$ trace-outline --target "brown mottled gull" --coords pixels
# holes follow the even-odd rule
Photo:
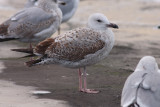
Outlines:
[[[92,93],[98,93],[98,91],[90,89],[87,89],[86,76],[86,66],[89,66],[94,64],[102,60],[107,57],[110,51],[111,51],[114,44],[114,35],[110,27],[113,28],[118,28],[117,24],[110,23],[104,14],[96,13],[89,17],[88,23],[88,27],[79,28],[69,31],[62,35],[60,35],[54,38],[50,38],[43,41],[38,44],[35,48],[33,53],[36,55],[40,55],[42,57],[40,58],[32,61],[26,62],[26,65],[30,67],[31,66],[41,64],[58,64],[71,68],[79,68],[79,89],[81,92]],[[82,73],[81,68],[84,68],[84,87],[82,87]]]
[[[79,2],[79,0],[60,0],[64,2],[65,2],[66,5],[60,4],[59,3],[59,7],[61,10],[63,15],[62,22],[62,23],[66,22],[70,19],[72,18],[72,17],[75,13],[77,9]],[[38,5],[38,0],[28,0],[28,3],[27,1],[26,6],[27,8],[30,7]],[[60,35],[60,26],[58,32]]]
[[[0,25],[0,42],[14,39],[18,39],[19,41],[26,42],[30,42],[28,43],[34,42],[38,42],[43,40],[49,37],[54,33],[56,32],[58,28],[61,23],[62,19],[62,13],[60,9],[58,7],[58,1],[56,0],[39,0],[38,6],[34,7],[27,8],[19,12],[6,21]]]
[[[61,10],[63,15],[62,22],[62,23],[68,21],[75,13],[77,9],[79,2],[79,0],[60,0],[66,4],[64,5],[60,3],[59,5],[58,5]],[[39,5],[38,4],[38,0],[28,0],[25,7],[27,8],[31,7]]]

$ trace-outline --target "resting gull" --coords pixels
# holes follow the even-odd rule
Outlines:
[[[122,94],[121,102],[121,106],[124,107],[160,107],[160,72],[156,61],[154,57],[150,56],[146,56],[142,58],[138,64],[135,70],[127,79],[124,86]]]
[[[94,64],[102,60],[107,57],[111,50],[114,45],[114,35],[111,29],[109,28],[118,28],[117,24],[110,23],[107,18],[107,17],[100,13],[95,13],[89,17],[88,24],[88,25],[89,26],[80,28],[74,29],[65,33],[54,38],[49,38],[41,42],[33,49],[33,54],[41,56],[38,59],[27,62],[26,61],[26,65],[30,67],[35,65],[44,64],[59,64],[66,67],[73,68],[79,68],[78,73],[79,71],[79,91],[89,93],[96,93],[100,92],[92,89],[87,89],[87,85],[86,78],[87,74],[86,73],[86,66],[89,66]],[[84,85],[82,88],[82,69],[80,68],[83,68],[83,77]]]
[[[60,0],[62,1],[66,4],[65,5],[61,4],[59,4],[59,8],[61,9],[63,15],[62,22],[63,23],[68,21],[75,13],[77,9],[79,2],[79,0]],[[26,7],[29,7],[38,5],[38,0],[28,0],[27,5],[26,3]],[[60,28],[59,26],[58,34],[60,34]]]
[[[35,7],[26,8],[21,11],[17,13],[6,21],[1,24],[0,27],[0,42],[16,39],[17,39],[22,42],[32,43],[33,42],[38,42],[50,37],[52,34],[56,32],[61,23],[62,19],[62,13],[60,9],[58,7],[58,1],[56,0],[40,0],[37,2],[39,2],[37,6]]]

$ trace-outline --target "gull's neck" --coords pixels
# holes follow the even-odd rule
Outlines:
[[[108,46],[112,47],[111,48],[111,50],[113,46],[115,41],[114,32],[113,34],[112,30],[107,28],[108,29],[96,29],[92,27],[89,27],[89,28],[94,30],[95,31],[100,33],[101,35],[101,39],[103,40],[108,44]],[[109,44],[108,43],[108,39],[110,41]]]

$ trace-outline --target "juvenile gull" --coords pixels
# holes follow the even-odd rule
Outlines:
[[[68,21],[75,13],[77,9],[79,2],[79,0],[60,0],[62,1],[66,4],[65,5],[61,4],[59,4],[59,8],[61,9],[63,15],[62,22],[63,23]],[[27,5],[26,3],[26,7],[29,7],[38,5],[38,0],[28,0]],[[60,35],[60,26],[58,31],[59,33]]]
[[[110,51],[111,51],[114,44],[114,35],[111,29],[109,28],[118,28],[117,24],[110,23],[107,18],[107,17],[102,14],[98,13],[95,13],[89,17],[88,23],[88,27],[79,28],[66,32],[66,33],[54,38],[49,38],[41,42],[34,48],[33,52],[36,56],[37,55],[41,56],[41,58],[32,61],[26,62],[26,65],[30,67],[34,65],[45,64],[58,64],[71,68],[79,68],[78,73],[79,71],[79,91],[89,93],[96,93],[100,92],[95,90],[89,89],[87,89],[86,76],[87,76],[86,71],[86,66],[89,66],[94,64],[102,60],[107,57]],[[82,87],[82,73],[81,68],[85,69],[84,70],[83,74],[84,83],[84,87]]]
[[[138,64],[134,72],[128,77],[126,81],[122,92],[121,105],[123,107],[160,107],[160,72],[156,61],[154,57],[150,56],[146,56],[142,58]]]
[[[24,9],[16,14],[0,25],[0,42],[9,40],[18,39],[19,41],[26,42],[30,42],[28,43],[34,42],[38,42],[43,40],[49,37],[54,33],[56,32],[58,28],[61,23],[62,19],[62,13],[60,9],[58,7],[58,1],[56,0],[39,0],[37,7],[32,7]]]

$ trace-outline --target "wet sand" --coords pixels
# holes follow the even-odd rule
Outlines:
[[[0,88],[0,93],[1,91],[0,96],[1,96],[0,99],[0,107],[69,107],[69,104],[68,106],[67,102],[58,100],[44,99],[46,98],[39,99],[35,96],[32,95],[32,91],[36,89],[32,87],[22,86],[15,85],[14,83],[6,81],[2,81],[1,79],[0,83],[1,87]]]
[[[120,29],[118,30],[114,30],[116,40],[115,45],[108,58],[97,64],[87,68],[89,74],[88,79],[88,87],[96,89],[102,91],[98,94],[94,95],[78,92],[78,73],[76,69],[70,69],[55,65],[38,66],[29,68],[24,66],[24,62],[28,60],[27,58],[16,58],[25,54],[10,52],[10,49],[13,48],[26,47],[28,44],[23,44],[19,42],[14,41],[10,42],[0,43],[0,56],[5,68],[0,75],[0,80],[10,81],[16,83],[20,89],[31,87],[36,87],[37,90],[42,90],[51,91],[51,94],[34,96],[39,98],[40,100],[45,98],[47,99],[54,100],[67,101],[66,106],[77,107],[120,107],[120,98],[123,85],[125,81],[129,74],[133,72],[140,58],[146,55],[151,55],[155,57],[160,65],[160,47],[160,40],[159,36],[160,34],[160,30],[157,30],[155,27],[160,24],[160,16],[158,16],[160,9],[160,4],[152,2],[140,2],[137,0],[127,1],[129,0],[99,0],[98,2],[95,0],[82,1],[75,16],[67,23],[62,25],[62,33],[68,30],[80,26],[84,26],[87,20],[88,16],[92,13],[97,12],[105,13],[109,20],[119,25]],[[15,10],[6,12],[8,10],[0,10],[3,14],[0,16],[1,22],[7,17],[16,12],[19,8]],[[0,90],[2,86],[2,93],[3,91],[3,86],[7,85],[8,89],[11,89],[12,83],[6,83],[4,85],[0,85]],[[25,89],[24,96],[31,90]],[[25,102],[18,102],[22,104]],[[49,106],[42,106],[45,107],[51,107]],[[53,36],[57,36],[56,34]]]

